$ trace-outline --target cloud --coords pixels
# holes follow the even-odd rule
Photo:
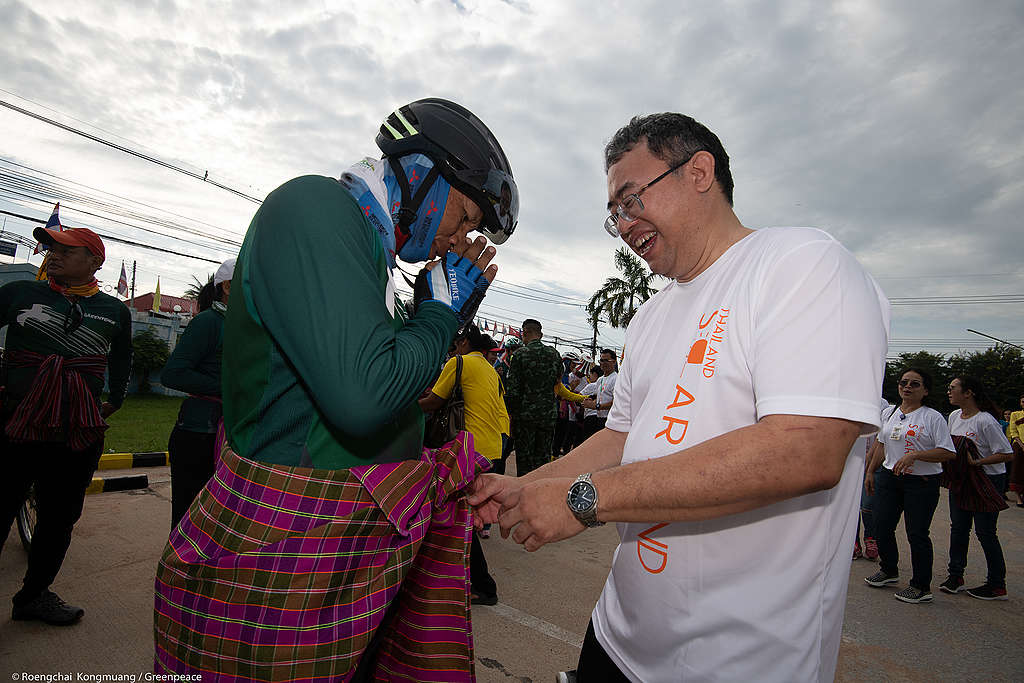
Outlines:
[[[47,2],[45,14],[32,3],[7,0],[0,5],[0,22],[8,29],[0,46],[0,88],[33,101],[33,108],[241,188],[263,195],[291,176],[312,172],[335,175],[356,158],[378,154],[372,139],[383,117],[400,104],[424,96],[449,97],[474,110],[501,139],[521,186],[522,207],[520,231],[498,254],[503,276],[539,290],[555,286],[583,298],[613,272],[611,256],[618,245],[601,231],[606,198],[601,149],[609,137],[634,114],[671,110],[689,113],[718,133],[730,154],[736,183],[736,212],[747,225],[814,225],[828,229],[853,251],[893,296],[1020,291],[1019,218],[1024,212],[1024,137],[1021,124],[1024,9],[1019,3],[902,2],[726,2],[697,6],[650,0],[628,3],[431,0],[357,4],[343,0],[293,2],[210,3],[162,0],[142,3]],[[254,208],[198,183],[33,123],[4,112],[0,121],[26,134],[11,136],[5,153],[75,178],[108,178],[125,194],[243,232]],[[960,335],[949,315],[998,321],[1001,308],[960,307],[951,312],[900,308],[896,320],[933,320],[934,337]],[[986,272],[1011,275],[954,280],[949,274]],[[1024,338],[1020,322],[1011,334]]]

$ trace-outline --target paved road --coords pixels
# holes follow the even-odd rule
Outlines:
[[[169,525],[169,477],[166,467],[149,470],[151,487],[143,491],[90,495],[55,590],[67,599],[87,609],[82,623],[65,629],[9,620],[8,601],[18,588],[26,559],[14,530],[0,559],[0,683],[19,673],[85,673],[139,674],[151,670],[152,652],[151,620],[153,576]],[[1024,649],[1020,646],[1024,619],[1024,509],[1012,508],[1001,515],[1000,535],[1008,558],[1010,601],[990,602],[938,593],[932,605],[906,605],[892,599],[893,590],[871,589],[862,582],[875,565],[864,560],[853,561],[838,680],[933,681],[1024,681]],[[478,680],[484,682],[551,681],[558,670],[573,667],[592,607],[603,585],[616,539],[614,528],[605,526],[532,554],[497,537],[483,542],[499,590],[499,605],[473,608]],[[936,582],[942,579],[948,541],[948,518],[944,494],[931,531],[936,545]],[[968,584],[980,583],[984,573],[983,555],[975,539],[971,545]],[[909,574],[909,553],[904,538],[901,542],[902,563]]]

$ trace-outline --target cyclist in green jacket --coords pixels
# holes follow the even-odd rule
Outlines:
[[[464,498],[457,495],[487,461],[469,448],[473,437],[461,435],[456,448],[423,451],[423,414],[417,403],[458,329],[470,321],[498,267],[491,263],[496,251],[483,236],[471,241],[467,235],[475,229],[500,245],[514,232],[518,213],[518,193],[507,158],[492,133],[476,116],[458,104],[432,97],[399,108],[385,120],[376,139],[384,158],[358,161],[337,178],[309,175],[290,180],[269,194],[251,222],[236,263],[224,328],[223,409],[228,445],[215,474],[173,533],[157,574],[155,635],[158,672],[214,671],[277,680],[299,677],[292,664],[301,657],[303,680],[365,680],[378,657],[401,659],[412,680],[468,680],[472,666],[468,642],[467,599],[464,561],[443,561],[405,585],[406,572],[418,571],[420,550],[447,547],[453,558],[464,557],[469,536]],[[396,292],[397,260],[428,263],[415,279],[413,313],[408,315]],[[438,626],[399,614],[413,603],[392,600],[400,589],[441,620]],[[422,535],[434,505],[452,507],[451,527]],[[375,509],[344,518],[323,510],[364,503],[370,490]],[[216,554],[216,568],[201,558],[209,549]],[[413,507],[391,508],[407,494]],[[386,486],[367,483],[387,471]]]

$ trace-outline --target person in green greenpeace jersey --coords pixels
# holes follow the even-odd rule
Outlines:
[[[95,274],[106,257],[101,237],[85,227],[60,230],[37,228],[33,236],[49,248],[45,281],[15,281],[0,287],[0,326],[8,326],[4,362],[0,377],[0,450],[3,472],[0,476],[0,548],[29,490],[34,485],[38,514],[23,587],[13,598],[13,620],[38,620],[53,625],[71,625],[84,615],[83,608],[67,604],[49,588],[58,574],[71,541],[73,527],[81,515],[86,492],[102,453],[107,417],[121,406],[126,394],[132,351],[130,312],[122,302],[99,291]],[[109,401],[100,402],[105,373],[109,381]]]
[[[385,119],[376,139],[384,158],[359,160],[338,178],[300,176],[271,192],[251,222],[236,264],[224,330],[223,405],[227,444],[214,475],[171,536],[158,571],[155,611],[156,671],[232,675],[264,680],[333,679],[472,680],[472,665],[465,556],[470,536],[470,512],[461,493],[487,464],[467,432],[437,451],[422,448],[424,416],[417,402],[458,329],[469,321],[498,268],[484,236],[470,241],[468,233],[476,229],[500,245],[514,232],[518,213],[518,191],[506,156],[488,128],[466,108],[442,99],[423,99],[400,108]],[[396,259],[409,263],[430,262],[416,277],[411,317],[395,294]]]

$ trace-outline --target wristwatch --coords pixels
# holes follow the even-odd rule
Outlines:
[[[596,513],[598,501],[598,495],[596,489],[591,480],[591,473],[586,473],[577,477],[569,489],[567,495],[567,505],[576,518],[587,527],[595,527],[605,524],[597,520]]]

